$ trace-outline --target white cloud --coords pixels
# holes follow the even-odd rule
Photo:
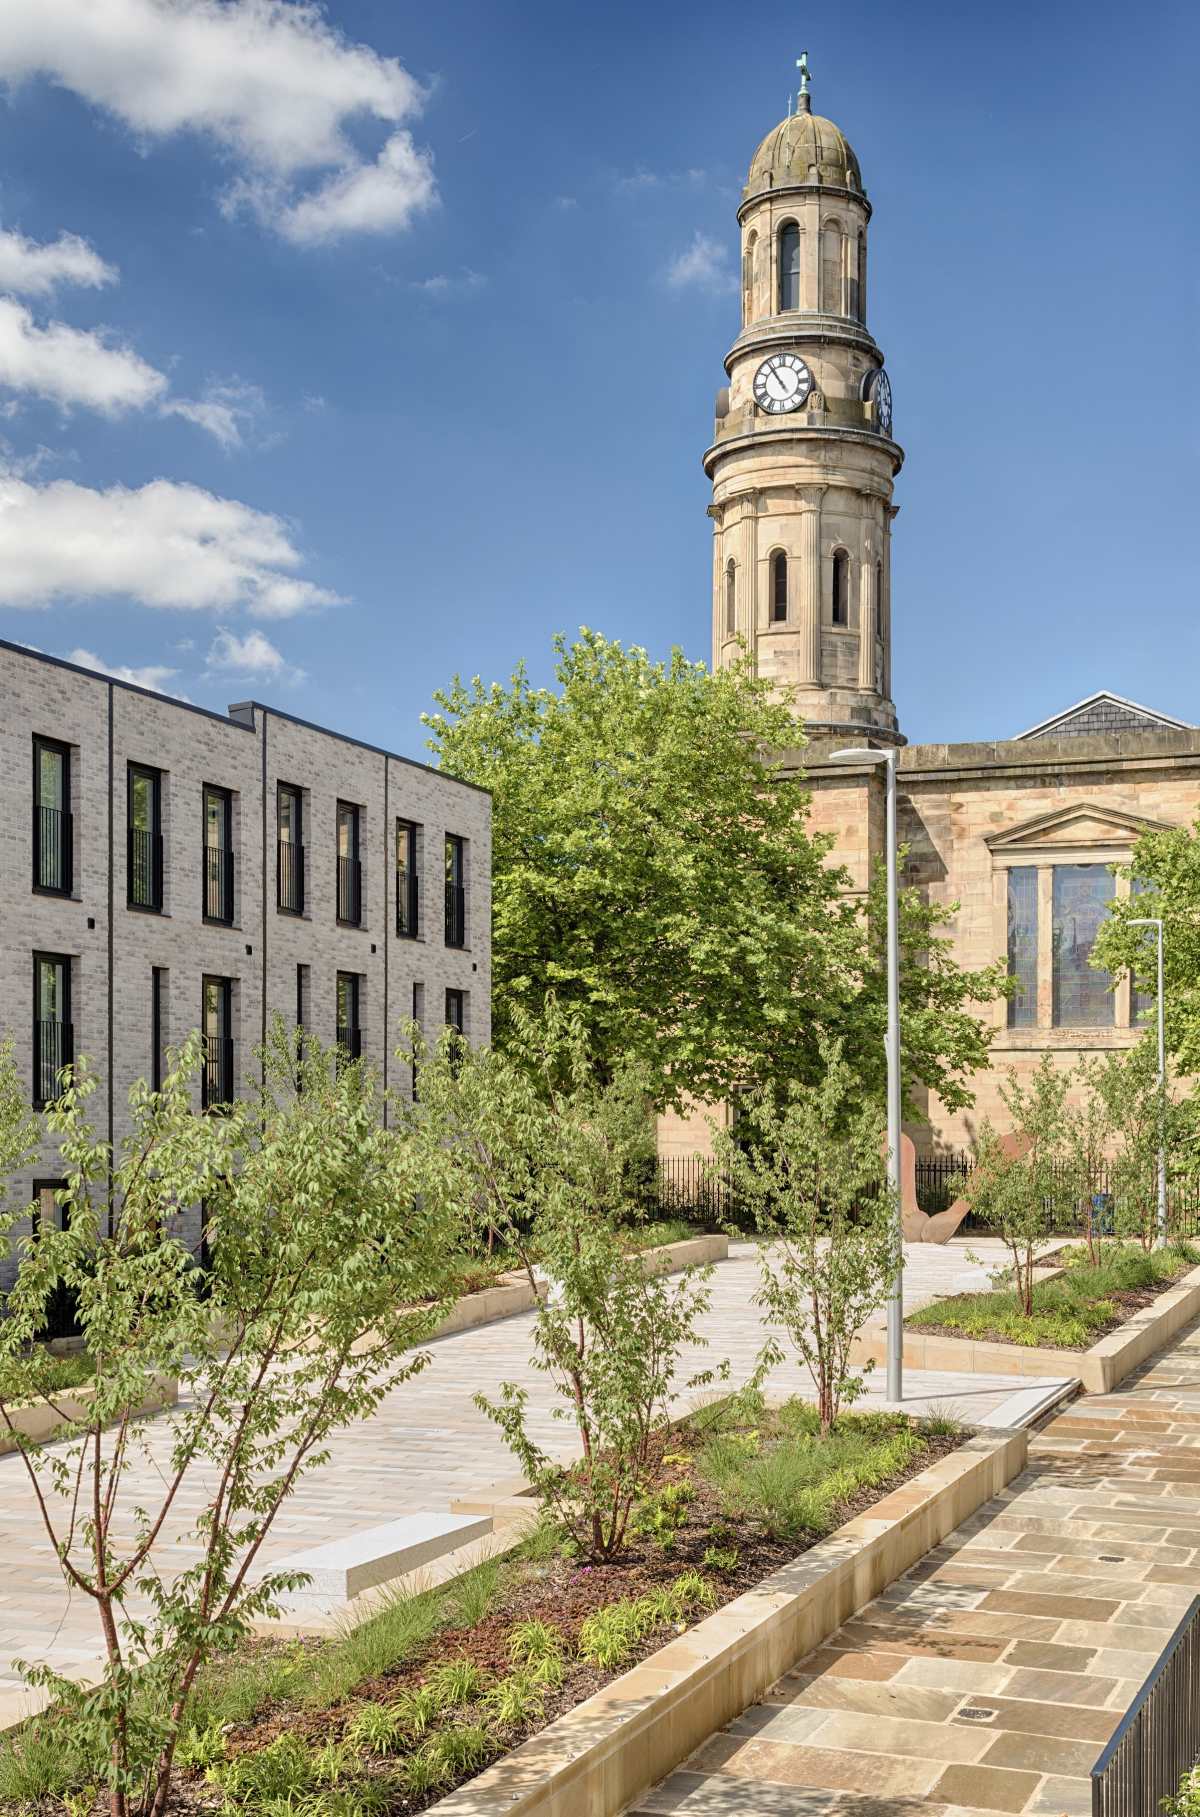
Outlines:
[[[229,610],[242,605],[261,618],[283,618],[315,606],[340,603],[339,596],[299,576],[302,560],[289,525],[279,517],[195,486],[159,479],[135,489],[116,486],[100,491],[64,479],[37,486],[14,474],[0,475],[0,605],[41,607],[63,598],[78,600],[125,596],[147,607]]]
[[[204,429],[215,437],[223,447],[230,449],[244,446],[244,434],[265,410],[265,400],[259,387],[233,380],[225,383],[214,383],[207,388],[204,397],[198,400],[180,399],[167,401],[162,408],[162,415],[181,417]]]
[[[713,292],[726,292],[735,286],[735,278],[729,266],[725,245],[700,231],[696,231],[689,247],[672,261],[667,270],[667,283],[676,288],[693,286]]]
[[[488,281],[485,275],[465,267],[458,275],[436,274],[422,280],[414,280],[410,287],[429,296],[438,297],[469,294],[486,287]]]
[[[428,158],[399,127],[419,112],[425,91],[396,59],[349,41],[311,0],[37,0],[37,4],[0,4],[0,78],[15,82],[41,75],[114,115],[146,142],[188,131],[206,134],[237,167],[234,196],[252,203],[293,240],[328,239],[348,231],[384,231],[406,225],[415,209],[433,198],[433,180]],[[374,164],[364,159],[346,129],[365,120],[382,122],[391,133]],[[296,195],[296,180],[315,173],[328,177],[313,193]]]
[[[252,630],[242,637],[223,627],[218,632],[208,653],[207,665],[211,669],[244,676],[296,683],[304,678],[304,672],[290,665],[276,646],[260,630]]]
[[[44,398],[63,406],[84,405],[108,416],[144,407],[160,398],[167,388],[168,379],[129,348],[113,343],[97,333],[77,330],[57,321],[39,328],[28,309],[13,299],[0,296],[0,385]]]
[[[168,691],[180,698],[187,698],[178,694],[176,690],[166,690],[164,685],[179,673],[175,668],[164,665],[150,664],[138,667],[118,664],[111,665],[94,653],[84,648],[77,647],[68,653],[67,660],[81,667],[95,670],[107,676],[155,691]]]
[[[64,233],[53,243],[35,243],[17,231],[0,229],[0,289],[26,295],[45,296],[61,283],[97,287],[117,282],[117,269],[105,262],[88,242],[76,235]]]
[[[358,164],[336,173],[318,189],[279,211],[275,222],[283,236],[299,244],[334,241],[354,232],[384,233],[405,228],[414,214],[431,206],[437,197],[430,156],[416,147],[409,132],[403,131],[391,135],[373,164]],[[268,215],[277,212],[268,205]]]

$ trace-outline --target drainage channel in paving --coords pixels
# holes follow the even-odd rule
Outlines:
[[[832,1637],[634,1807],[631,1817],[746,1817],[958,1817],[958,1813],[1035,1813],[1039,1817],[1091,1817],[1090,1770],[1200,1586],[1200,1327],[1194,1327],[1111,1394],[1078,1400],[1034,1433],[1026,1471]]]

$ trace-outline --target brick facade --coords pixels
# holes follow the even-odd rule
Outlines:
[[[119,1144],[128,1133],[127,1094],[135,1079],[153,1077],[152,973],[161,970],[162,1043],[177,1044],[200,1024],[203,977],[231,979],[234,1070],[239,1090],[259,1076],[255,1053],[275,1012],[296,1025],[299,966],[307,967],[304,1024],[326,1044],[336,1039],[337,973],[358,976],[362,1054],[391,1086],[406,1093],[410,1081],[393,1058],[400,1028],[418,1003],[431,1036],[441,1028],[447,989],[464,993],[465,1033],[475,1045],[490,1039],[490,798],[486,792],[421,765],[251,701],[215,714],[11,645],[0,646],[0,1030],[12,1038],[22,1079],[33,1097],[34,953],[69,959],[74,1053],[90,1059],[101,1081],[91,1109],[96,1129]],[[61,741],[70,755],[71,893],[59,896],[34,890],[33,748],[35,736]],[[128,767],[132,762],[162,772],[162,911],[128,906],[126,858]],[[230,792],[233,863],[232,925],[204,919],[203,789],[206,784]],[[280,911],[277,886],[277,798],[280,783],[303,791],[304,907],[301,915]],[[337,802],[359,808],[363,898],[360,925],[337,921]],[[398,818],[417,825],[420,888],[417,938],[397,932],[394,824]],[[465,840],[465,946],[446,945],[443,853],[448,833]],[[48,1139],[35,1165],[10,1186],[17,1203],[31,1202],[34,1184],[61,1176],[58,1154]]]

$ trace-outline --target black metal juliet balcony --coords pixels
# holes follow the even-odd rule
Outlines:
[[[69,894],[72,887],[73,818],[69,812],[48,806],[35,806],[33,812],[34,866],[34,887],[42,891]]]
[[[396,930],[398,934],[408,938],[416,938],[418,934],[419,916],[419,878],[416,871],[398,868],[396,875]]]
[[[33,1082],[35,1108],[42,1108],[59,1096],[58,1074],[63,1067],[73,1062],[73,1024],[56,1020],[35,1020],[34,1029]]]
[[[277,848],[277,900],[280,911],[300,915],[304,912],[305,878],[304,847],[296,842],[279,840]]]
[[[234,917],[234,855],[231,849],[205,845],[203,849],[203,915],[206,920],[231,925]]]
[[[361,1028],[354,1026],[338,1026],[337,1031],[337,1043],[339,1048],[349,1060],[358,1060],[361,1056]]]
[[[360,859],[339,857],[337,879],[337,918],[339,922],[357,926],[361,924],[362,889],[361,885],[362,869]]]
[[[202,1107],[206,1110],[219,1108],[230,1103],[234,1096],[234,1041],[229,1037],[207,1035],[205,1039],[205,1060],[201,1083]]]
[[[140,909],[161,911],[163,904],[163,842],[161,834],[130,827],[127,836],[127,898],[129,906]]]
[[[465,889],[448,881],[445,887],[445,944],[450,947],[461,948],[465,946],[466,918]]]

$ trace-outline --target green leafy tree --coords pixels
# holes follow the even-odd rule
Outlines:
[[[661,1483],[675,1395],[709,1385],[720,1371],[685,1372],[683,1354],[702,1343],[711,1269],[686,1269],[679,1277],[649,1276],[630,1241],[643,1215],[642,1179],[652,1140],[645,1113],[645,1081],[636,1065],[598,1082],[583,1023],[550,999],[537,1022],[516,1010],[508,1050],[458,1051],[445,1039],[433,1054],[417,1043],[421,1101],[408,1112],[414,1136],[428,1151],[430,1171],[441,1169],[444,1189],[470,1208],[479,1231],[510,1249],[540,1298],[534,1321],[532,1367],[548,1375],[558,1394],[554,1417],[573,1426],[581,1456],[566,1465],[552,1457],[533,1434],[525,1388],[503,1383],[497,1399],[480,1392],[475,1401],[497,1424],[540,1500],[588,1557],[607,1561],[622,1552],[636,1505],[652,1497]]]
[[[816,1086],[794,1086],[784,1097],[767,1088],[742,1104],[735,1134],[719,1131],[715,1138],[717,1167],[728,1170],[735,1195],[752,1209],[758,1230],[767,1240],[761,1252],[761,1285],[757,1302],[784,1332],[814,1378],[821,1434],[828,1433],[842,1406],[862,1393],[862,1376],[851,1369],[851,1347],[872,1313],[884,1303],[901,1262],[895,1207],[887,1184],[883,1119],[876,1105],[863,1102],[861,1089],[835,1043],[824,1048],[824,1076]],[[763,1360],[773,1362],[782,1354],[771,1344]]]
[[[338,1067],[310,1040],[290,1045],[279,1032],[269,1053],[262,1101],[232,1104],[223,1114],[196,1114],[191,1105],[204,1050],[198,1034],[184,1045],[159,1094],[138,1083],[130,1094],[132,1133],[117,1155],[95,1137],[86,1117],[96,1078],[82,1062],[45,1115],[63,1153],[65,1228],[25,1244],[0,1327],[0,1419],[13,1433],[12,1405],[39,1396],[55,1405],[38,1336],[52,1295],[64,1286],[76,1293],[83,1338],[95,1365],[94,1398],[65,1443],[46,1448],[18,1440],[39,1520],[69,1591],[95,1605],[106,1669],[90,1690],[34,1666],[27,1677],[49,1689],[107,1778],[112,1817],[161,1817],[169,1802],[172,1764],[197,1672],[215,1653],[231,1646],[301,1578],[253,1571],[263,1540],[301,1476],[325,1461],[331,1434],[370,1415],[390,1388],[412,1377],[428,1358],[413,1347],[432,1331],[452,1240],[434,1179],[421,1176],[416,1147],[380,1126],[378,1093],[361,1066]],[[160,1376],[177,1377],[182,1392],[163,1458],[137,1422],[136,1412]],[[212,1266],[203,1276],[180,1236],[180,1212],[204,1202]],[[182,1528],[190,1562],[171,1574],[158,1541]],[[155,1458],[155,1495],[129,1469],[140,1450]]]
[[[1154,1000],[1157,989],[1156,941],[1152,930],[1128,925],[1134,918],[1162,918],[1164,926],[1164,1016],[1166,1048],[1181,1076],[1200,1072],[1200,818],[1191,829],[1180,827],[1145,832],[1136,840],[1129,865],[1117,871],[1139,886],[1130,896],[1114,898],[1092,950],[1092,963],[1116,974],[1129,970],[1136,985]]]
[[[1067,1170],[1067,1127],[1066,1104],[1071,1077],[1045,1054],[1026,1084],[1011,1073],[1000,1086],[1001,1096],[1009,1112],[1012,1135],[1004,1142],[987,1121],[981,1130],[975,1163],[965,1183],[964,1194],[979,1222],[997,1231],[1009,1251],[1014,1287],[1025,1317],[1033,1315],[1033,1275],[1038,1247],[1051,1233],[1057,1212],[1070,1206],[1069,1174]]]
[[[808,828],[809,798],[800,783],[782,778],[772,754],[804,743],[796,720],[746,661],[713,673],[676,650],[665,664],[585,629],[573,644],[558,637],[555,687],[533,687],[519,668],[508,685],[455,681],[427,721],[441,766],[492,790],[495,1027],[498,1046],[511,1047],[519,1012],[534,1013],[551,990],[583,1024],[594,1069],[607,1080],[631,1058],[642,1066],[652,1107],[723,1100],[771,1081],[821,1078],[821,1038],[835,1034],[867,1091],[883,1090],[882,1028],[887,1017],[879,891],[868,914],[849,895],[849,876],[829,862],[832,840]],[[948,914],[906,891],[903,914],[906,1062],[912,1082],[934,1088],[949,1106],[971,1101],[965,1079],[987,1060],[989,1036],[971,1010],[1003,988],[1002,966],[971,975],[956,965],[941,929]]]

